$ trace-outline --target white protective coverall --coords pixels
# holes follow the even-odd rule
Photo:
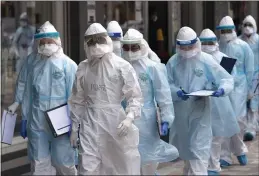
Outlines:
[[[38,53],[34,52],[29,56],[24,65],[17,81],[17,90],[21,90],[20,92],[16,92],[16,101],[22,104],[22,114],[23,120],[27,120],[28,150],[28,155],[31,162],[31,169],[32,175],[56,175],[56,173],[60,175],[76,175],[77,171],[75,167],[75,149],[72,148],[70,144],[68,135],[65,135],[54,138],[46,119],[45,112],[48,110],[66,103],[73,85],[74,77],[76,72],[77,66],[73,61],[64,54],[61,45],[61,41],[58,33],[52,24],[47,21],[39,28],[39,33],[35,34],[35,44],[39,44],[39,40],[46,38],[51,39],[56,43],[51,45],[55,47],[41,50],[42,46],[37,45],[38,49]],[[48,51],[48,56],[44,54],[39,54],[43,51]],[[45,43],[44,47],[52,46]]]
[[[126,51],[122,50],[122,57],[126,60],[131,63],[137,74],[141,89],[144,101],[144,105],[142,109],[142,113],[141,118],[134,121],[134,124],[139,128],[140,134],[139,150],[141,157],[141,165],[142,163],[141,174],[144,175],[154,175],[157,167],[159,163],[168,162],[176,159],[179,155],[178,150],[174,146],[167,143],[160,139],[159,133],[158,133],[156,104],[158,105],[162,122],[168,123],[169,129],[174,120],[174,110],[172,101],[171,97],[168,97],[168,93],[170,96],[170,87],[168,83],[166,69],[164,64],[158,63],[149,59],[148,56],[148,52],[149,48],[146,42],[144,41],[143,36],[140,32],[134,29],[129,29],[122,39],[122,45],[135,45],[139,46],[139,50],[135,51]]]
[[[250,93],[251,98],[250,103],[250,107],[248,107],[248,112],[246,120],[246,125],[245,134],[244,138],[246,138],[246,135],[249,135],[249,132],[252,136],[252,139],[254,139],[256,134],[256,131],[259,130],[259,125],[258,127],[259,119],[259,85],[258,87],[259,81],[259,36],[257,33],[257,27],[255,19],[250,15],[249,15],[244,19],[242,27],[242,35],[238,37],[246,42],[247,42],[253,51],[254,55],[254,73],[252,86],[249,93]],[[252,25],[253,26],[244,26],[248,23]]]
[[[245,153],[249,151],[246,146],[243,142],[243,135],[245,127],[245,119],[247,112],[247,105],[248,93],[249,87],[251,87],[254,70],[254,56],[252,51],[248,44],[237,37],[236,33],[234,30],[235,26],[233,21],[231,17],[227,16],[221,20],[217,30],[223,30],[228,29],[232,30],[232,33],[224,34],[220,34],[219,47],[220,51],[232,58],[237,59],[235,66],[236,66],[236,74],[234,75],[235,85],[234,89],[230,95],[230,100],[232,104],[241,130],[239,134],[235,135],[230,138],[225,138],[222,146],[222,150],[221,159],[225,161],[229,164],[232,164],[231,153],[232,153],[238,157],[245,156]]]
[[[18,75],[20,71],[24,62],[28,55],[29,54],[31,53],[32,49],[33,42],[33,38],[35,31],[35,27],[32,26],[28,24],[28,17],[26,13],[25,12],[20,15],[20,26],[17,30],[14,37],[13,42],[14,47],[16,56],[17,58],[16,67],[16,71]]]
[[[107,30],[109,36],[111,37],[113,45],[113,51],[117,56],[121,57],[121,45],[120,40],[121,40],[123,36],[123,32],[118,22],[116,21],[112,21],[108,23]]]
[[[140,175],[140,155],[138,150],[139,138],[139,129],[131,122],[135,118],[140,118],[141,114],[142,98],[141,90],[137,78],[136,73],[133,68],[128,62],[117,56],[113,52],[113,46],[112,41],[104,27],[98,23],[94,23],[85,31],[85,51],[88,59],[80,63],[76,74],[76,78],[69,102],[71,110],[72,126],[71,143],[75,143],[76,139],[75,135],[79,124],[80,126],[79,171],[79,175]],[[120,103],[126,98],[128,105],[125,112]],[[126,126],[124,135],[120,135],[120,125]]]
[[[179,30],[177,37],[177,44],[176,53],[168,62],[166,66],[167,68],[169,82],[171,90],[171,94],[174,105],[175,113],[175,120],[170,131],[170,143],[176,146],[179,151],[180,158],[185,161],[184,171],[184,175],[207,175],[208,161],[210,154],[212,135],[210,105],[210,97],[187,97],[184,92],[190,93],[196,91],[205,89],[212,81],[217,85],[215,93],[224,88],[224,93],[220,96],[227,96],[233,89],[233,77],[225,71],[213,58],[212,56],[201,51],[201,44],[195,32],[190,27],[184,27]]]
[[[120,40],[121,40],[123,36],[123,32],[118,22],[116,21],[112,21],[108,23],[107,28],[108,35],[110,36],[113,42],[113,51],[117,56],[121,57],[121,45]],[[149,58],[154,61],[157,62],[161,63],[161,61],[160,59],[155,52],[152,51],[146,41],[143,39],[146,44],[147,45],[149,49],[148,50],[148,58]]]
[[[212,144],[210,152],[210,156],[208,170],[214,172],[220,172],[221,170],[220,164],[219,159],[220,161],[221,146],[224,136],[228,138],[240,132],[240,129],[230,100],[228,96],[219,98],[215,97],[211,97],[211,109],[212,131],[213,137]],[[227,57],[226,55],[219,51],[217,40],[217,38],[213,31],[209,29],[204,29],[201,33],[199,38],[202,43],[210,42],[214,45],[202,44],[202,51],[212,55],[215,61],[220,64],[223,57]],[[208,87],[209,89],[213,89],[216,85],[212,82]],[[234,66],[232,73],[236,72],[235,68]]]

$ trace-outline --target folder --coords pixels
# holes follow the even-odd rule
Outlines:
[[[16,122],[17,114],[13,114],[9,112],[6,110],[4,110],[2,117],[2,127],[1,125],[2,129],[1,133],[2,135],[1,142],[6,144],[10,145],[12,144],[12,140],[14,135],[15,126]]]
[[[71,121],[69,113],[68,106],[67,104],[64,104],[49,110],[45,112],[46,114],[47,120],[50,127],[53,135],[55,138],[59,136],[63,135],[69,132],[71,124]]]
[[[158,106],[157,109],[157,126],[159,135],[161,140],[166,141],[164,142],[169,143],[169,139],[170,129],[168,130],[168,134],[164,136],[161,136],[162,132],[161,125],[162,119],[161,121],[160,110]]]
[[[221,66],[230,74],[231,74],[235,64],[237,60],[232,58],[226,57],[222,57],[222,59],[220,63]]]
[[[208,90],[198,90],[200,91],[191,92],[193,93],[186,94],[184,95],[191,96],[205,97],[213,95],[214,91]]]

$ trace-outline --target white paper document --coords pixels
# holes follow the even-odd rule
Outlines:
[[[52,126],[52,131],[53,129],[56,134],[55,138],[56,137],[58,136],[66,133],[69,132],[70,127],[71,123],[71,118],[70,120],[68,109],[68,105],[64,105],[64,106],[59,107],[53,110],[48,111],[47,114],[50,122]]]
[[[214,91],[208,90],[198,90],[200,91],[196,91],[185,95],[192,96],[211,96],[212,95]]]
[[[11,145],[12,144],[12,140],[14,135],[14,131],[16,122],[17,114],[13,114],[8,112],[9,111],[4,110],[2,117],[2,124],[1,128],[2,126],[1,135],[2,133],[1,138],[2,136],[1,141],[1,142],[7,144]]]

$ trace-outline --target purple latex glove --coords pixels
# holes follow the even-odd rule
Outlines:
[[[166,136],[168,133],[169,127],[169,123],[167,122],[162,122],[161,127],[161,136]]]
[[[217,97],[223,96],[224,94],[224,90],[225,89],[221,88],[217,90],[212,94],[212,96]]]
[[[180,91],[177,91],[177,96],[181,98],[181,99],[185,101],[190,97],[186,95],[185,94],[182,90],[178,90]]]
[[[27,124],[27,120],[22,120],[21,122],[21,126],[20,135],[25,139],[27,136],[27,132],[26,128]]]

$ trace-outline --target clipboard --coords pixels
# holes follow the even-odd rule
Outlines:
[[[60,136],[68,133],[70,129],[71,123],[71,121],[68,108],[68,103],[61,105],[57,107],[51,109],[45,112],[46,118],[49,125],[51,129],[53,136],[56,138]]]
[[[161,121],[160,110],[158,106],[157,108],[157,127],[160,138],[162,140],[167,143],[169,143],[169,139],[170,129],[168,129],[168,134],[164,136],[160,135],[162,134],[161,125],[162,119]]]
[[[14,135],[15,126],[17,117],[17,114],[13,114],[9,112],[6,110],[4,110],[2,117],[1,130],[2,128],[1,133],[1,143],[7,144],[10,145],[12,144],[12,140]]]
[[[228,58],[230,57],[225,57],[223,56],[221,61],[220,64],[229,74],[231,74],[235,64],[237,60],[238,59]]]

